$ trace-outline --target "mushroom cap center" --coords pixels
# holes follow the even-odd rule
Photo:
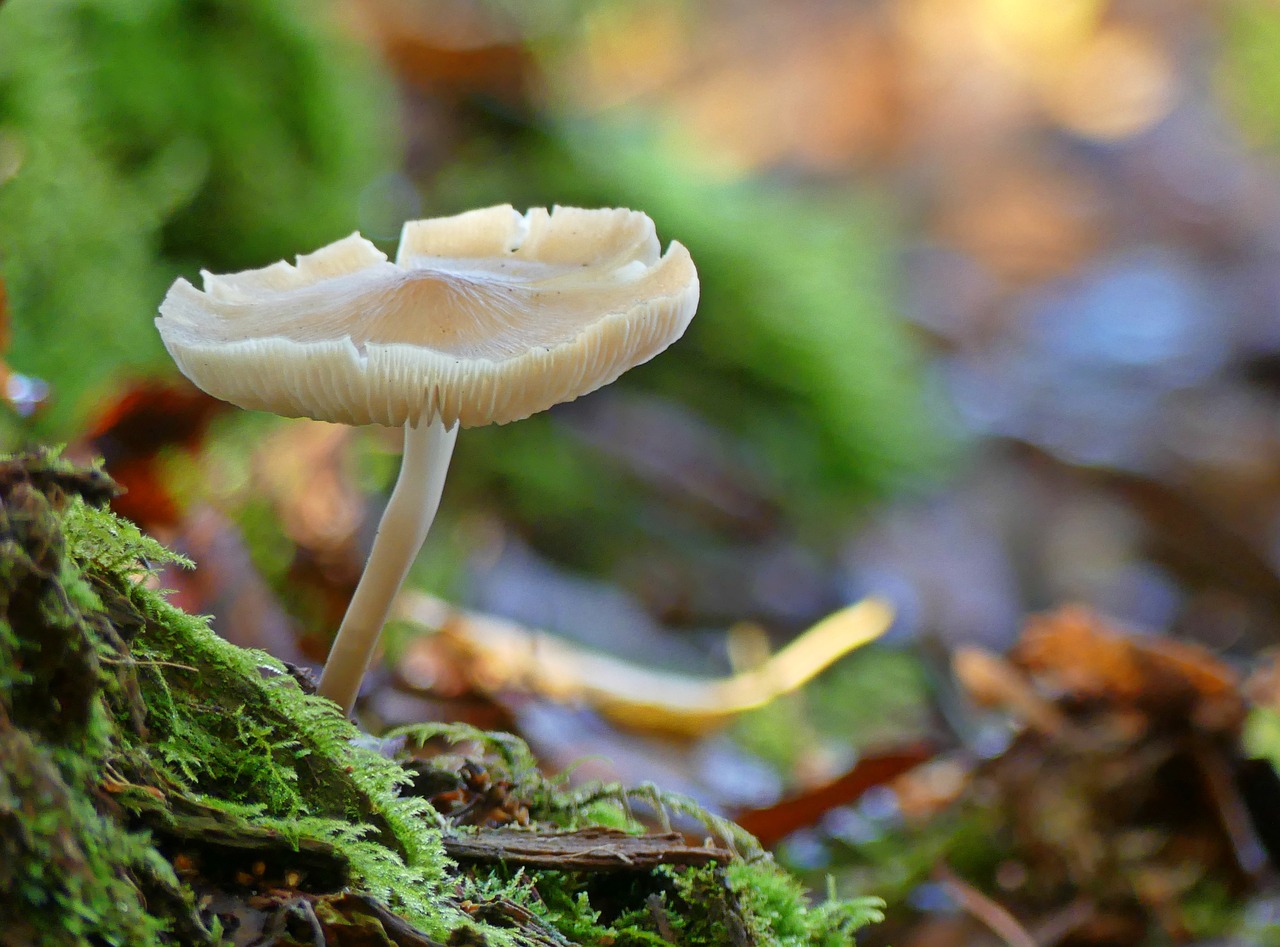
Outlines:
[[[636,262],[613,271],[579,265],[508,259],[417,258],[408,266],[383,263],[314,284],[258,293],[252,301],[222,300],[215,308],[218,317],[202,326],[199,333],[204,341],[235,341],[253,338],[283,338],[302,344],[347,337],[362,352],[368,343],[414,345],[461,358],[500,361],[521,356],[534,348],[551,348],[572,340],[607,314],[627,311],[636,295],[660,297],[679,293],[683,275],[667,268],[650,268]]]

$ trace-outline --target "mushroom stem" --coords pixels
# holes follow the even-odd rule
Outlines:
[[[349,714],[393,602],[427,535],[438,508],[459,425],[446,429],[438,417],[415,426],[406,423],[404,455],[398,479],[384,512],[366,566],[332,646],[317,688],[319,694],[338,703]]]

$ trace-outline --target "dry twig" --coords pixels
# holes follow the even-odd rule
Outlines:
[[[667,864],[702,866],[714,861],[723,864],[734,857],[726,848],[689,845],[681,834],[675,832],[635,836],[613,829],[591,828],[583,830],[543,833],[505,829],[482,829],[474,833],[445,835],[444,845],[447,855],[461,863],[496,862],[533,868],[575,871],[647,871],[657,866]]]

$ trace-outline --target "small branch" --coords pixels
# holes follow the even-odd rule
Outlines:
[[[664,864],[700,866],[713,862],[725,863],[733,859],[732,853],[724,848],[689,845],[681,834],[675,832],[635,836],[616,830],[594,828],[577,831],[542,833],[504,829],[482,829],[475,833],[445,835],[443,842],[446,853],[458,862],[497,862],[534,868],[574,871],[622,871],[643,872]]]
[[[445,947],[445,945],[429,937],[406,922],[391,911],[386,905],[369,895],[347,893],[340,896],[334,903],[341,910],[353,904],[357,904],[380,923],[386,936],[395,947]]]
[[[987,927],[1010,947],[1039,947],[1036,941],[1008,910],[964,881],[944,866],[939,866],[935,873],[939,882],[961,908]]]
[[[672,924],[662,895],[653,892],[646,899],[646,906],[661,938],[669,944],[678,944],[677,936]]]
[[[741,903],[722,869],[716,869],[715,874],[722,896],[718,903],[708,907],[724,923],[731,947],[757,947],[757,940],[750,931],[744,919]]]

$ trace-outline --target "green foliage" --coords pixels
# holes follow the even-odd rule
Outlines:
[[[20,463],[0,460],[0,539],[10,551],[0,578],[0,890],[0,911],[9,923],[0,943],[159,945],[177,942],[213,946],[221,935],[197,911],[193,896],[141,827],[168,839],[264,839],[327,856],[351,887],[375,897],[432,937],[512,947],[564,944],[658,945],[673,930],[688,947],[733,943],[735,924],[762,943],[816,946],[848,942],[854,928],[875,916],[866,902],[837,902],[810,909],[800,888],[783,875],[744,832],[689,800],[653,787],[604,786],[568,791],[541,776],[527,746],[515,737],[462,726],[422,725],[396,733],[418,743],[438,739],[468,747],[527,804],[534,825],[569,827],[608,823],[640,831],[635,811],[696,821],[740,854],[728,867],[611,874],[509,871],[501,867],[459,870],[445,858],[440,831],[450,826],[423,799],[401,793],[411,777],[400,763],[360,744],[358,732],[331,702],[306,694],[283,665],[266,655],[233,647],[147,586],[157,564],[175,556],[78,493],[102,502],[112,489],[99,472],[65,469],[49,454]]]
[[[96,493],[104,483],[94,471],[78,472],[49,454],[33,456],[26,469],[4,464],[0,502],[0,715],[0,918],[0,943],[58,946],[94,943],[117,945],[158,945],[165,925],[148,912],[143,878],[161,885],[173,883],[172,871],[157,859],[146,836],[98,810],[97,784],[112,748],[113,726],[95,691],[115,678],[100,656],[110,650],[98,616],[103,605],[67,556],[59,518],[75,488]]]
[[[171,874],[167,863],[157,862],[145,833],[126,831],[118,821],[99,815],[91,801],[99,757],[87,755],[83,749],[52,748],[36,744],[26,733],[8,732],[0,737],[0,863],[0,905],[5,917],[0,943],[55,947],[92,943],[137,947],[159,944],[165,924],[148,913],[144,896],[130,874],[159,869]]]
[[[838,899],[832,892],[822,905],[810,906],[801,884],[780,870],[751,836],[729,821],[715,816],[690,799],[652,786],[593,785],[567,791],[540,777],[525,743],[507,734],[494,734],[457,724],[429,724],[400,728],[387,736],[403,736],[420,745],[434,739],[477,745],[490,755],[489,776],[518,782],[532,820],[571,829],[601,824],[637,832],[644,830],[634,813],[643,811],[665,823],[678,817],[701,824],[704,831],[740,854],[728,867],[662,868],[650,875],[604,884],[588,876],[550,871],[508,873],[501,869],[479,869],[462,879],[463,897],[476,904],[506,903],[535,914],[575,944],[660,945],[670,944],[657,920],[659,912],[680,943],[696,947],[740,942],[725,926],[745,917],[756,942],[787,947],[833,947],[850,944],[855,930],[882,918],[880,898]],[[654,907],[653,898],[661,899],[661,911]]]
[[[520,204],[624,205],[642,208],[656,220],[661,237],[687,244],[698,267],[703,292],[698,313],[684,339],[655,361],[624,376],[618,386],[642,386],[669,396],[741,439],[785,491],[785,502],[813,532],[822,533],[857,498],[933,474],[950,450],[928,415],[917,358],[905,327],[892,311],[889,254],[895,226],[885,207],[843,191],[792,187],[761,180],[712,181],[678,162],[642,127],[592,123],[560,128],[478,148],[437,184],[439,202],[459,208],[507,200]],[[508,488],[533,518],[554,509],[576,517],[609,487],[584,476],[591,463],[564,474],[573,497],[557,497],[559,479],[543,471],[583,449],[555,429],[539,434],[540,454],[519,462],[521,480]],[[460,463],[486,469],[507,485],[513,460],[503,456],[515,431],[472,431]]]
[[[127,729],[125,708],[117,706],[111,757],[124,769],[158,772],[171,792],[183,794],[199,805],[297,839],[308,838],[332,843],[348,858],[358,884],[425,929],[443,931],[451,915],[440,894],[445,863],[437,828],[438,818],[424,801],[399,794],[410,778],[400,765],[356,744],[357,731],[331,702],[303,694],[280,663],[265,654],[238,649],[214,635],[203,620],[186,615],[128,577],[141,569],[140,556],[152,562],[172,557],[154,542],[108,512],[77,501],[70,505],[63,524],[68,538],[68,560],[115,598],[111,606],[119,613],[129,613],[142,629],[133,642],[129,662],[136,674],[139,693],[148,710],[146,742]]]
[[[686,947],[720,947],[734,943],[758,943],[778,947],[848,947],[857,929],[882,919],[882,902],[874,898],[827,902],[812,908],[800,886],[782,873],[767,857],[737,863],[725,868],[713,864],[700,868],[660,868],[648,876],[620,876],[605,881],[574,874],[547,871],[509,874],[500,870],[479,871],[463,881],[463,896],[475,905],[506,904],[533,915],[574,944],[611,944],[617,947],[665,947],[674,941]]]
[[[149,633],[135,645],[143,694],[151,711],[152,738],[172,779],[210,805],[232,812],[252,813],[255,823],[295,836],[332,842],[349,858],[358,884],[425,929],[438,929],[448,912],[441,909],[440,887],[445,863],[434,813],[424,801],[398,793],[410,778],[402,766],[354,743],[359,733],[331,702],[302,693],[281,664],[266,654],[238,649],[214,635],[203,621],[188,616],[140,588],[134,594],[147,615]]]
[[[861,898],[843,901],[832,898],[815,910],[809,910],[803,889],[793,877],[776,870],[768,870],[759,863],[739,862],[726,867],[725,878],[728,889],[744,904],[746,915],[755,921],[753,934],[781,947],[808,945],[834,947],[851,943],[854,931],[863,926],[882,920],[883,902],[876,898]],[[699,903],[697,886],[705,887],[708,882],[689,872],[683,884],[691,887],[686,898],[690,903]]]
[[[78,501],[64,513],[63,530],[73,537],[72,554],[82,568],[104,573],[128,573],[137,570],[153,573],[162,565],[172,563],[191,569],[195,565],[187,558],[169,549],[152,537],[145,534],[132,522],[115,516],[105,509]]]
[[[170,369],[151,319],[169,281],[194,263],[214,269],[260,265],[319,245],[357,228],[357,196],[370,180],[390,167],[389,91],[368,57],[336,31],[323,4],[294,0],[10,0],[0,5],[0,265],[13,313],[9,364],[53,383],[56,401],[38,423],[43,431],[67,432],[106,382],[123,372],[148,373]]]
[[[580,140],[576,148],[593,169],[614,168],[623,193],[652,214],[666,233],[689,245],[703,278],[704,296],[684,354],[655,363],[656,380],[689,404],[704,405],[710,419],[761,444],[779,483],[817,489],[820,501],[849,490],[881,490],[937,460],[938,433],[926,423],[908,341],[890,309],[886,253],[892,227],[883,210],[847,196],[813,195],[755,184],[709,185],[635,141],[593,138],[590,147]]]
[[[512,734],[498,731],[485,731],[467,724],[453,723],[424,722],[394,728],[383,735],[387,739],[392,740],[402,737],[418,747],[422,747],[432,740],[440,739],[451,745],[470,743],[479,746],[484,753],[493,755],[499,761],[508,777],[522,782],[530,778],[537,778],[538,770],[537,762],[526,743]]]
[[[1269,919],[1270,911],[1242,910],[1239,898],[1231,893],[1221,880],[1205,879],[1181,902],[1180,918],[1186,927],[1188,938],[1196,941],[1247,944],[1253,947],[1280,947],[1280,925]]]
[[[669,867],[658,869],[647,883],[653,889],[646,898],[630,897],[645,907],[625,910],[608,919],[592,906],[592,894],[582,886],[581,879],[561,875],[556,886],[536,900],[526,897],[523,903],[580,944],[611,943],[622,945],[670,945],[670,935],[688,947],[716,947],[730,943],[753,942],[779,947],[843,947],[852,943],[855,930],[882,919],[883,902],[873,897],[846,901],[833,900],[812,909],[802,888],[764,857],[754,861],[740,861],[724,868],[714,864],[694,869]],[[518,898],[521,891],[543,891],[519,876],[505,889],[507,898]],[[597,890],[595,895],[601,902],[618,898],[618,891]]]
[[[1260,143],[1273,147],[1280,143],[1280,65],[1274,53],[1280,41],[1280,9],[1267,0],[1233,0],[1218,6],[1217,13],[1223,19],[1225,48],[1220,67],[1220,85],[1239,115],[1245,129]]]
[[[1265,706],[1253,707],[1246,719],[1241,741],[1245,751],[1249,756],[1268,760],[1272,765],[1280,769],[1280,713]]]
[[[928,728],[929,705],[928,684],[918,659],[909,652],[872,645],[844,658],[798,692],[774,701],[743,716],[734,726],[735,738],[747,748],[786,772],[792,772],[801,755],[828,740],[838,746],[855,749],[892,745],[920,737]]]

